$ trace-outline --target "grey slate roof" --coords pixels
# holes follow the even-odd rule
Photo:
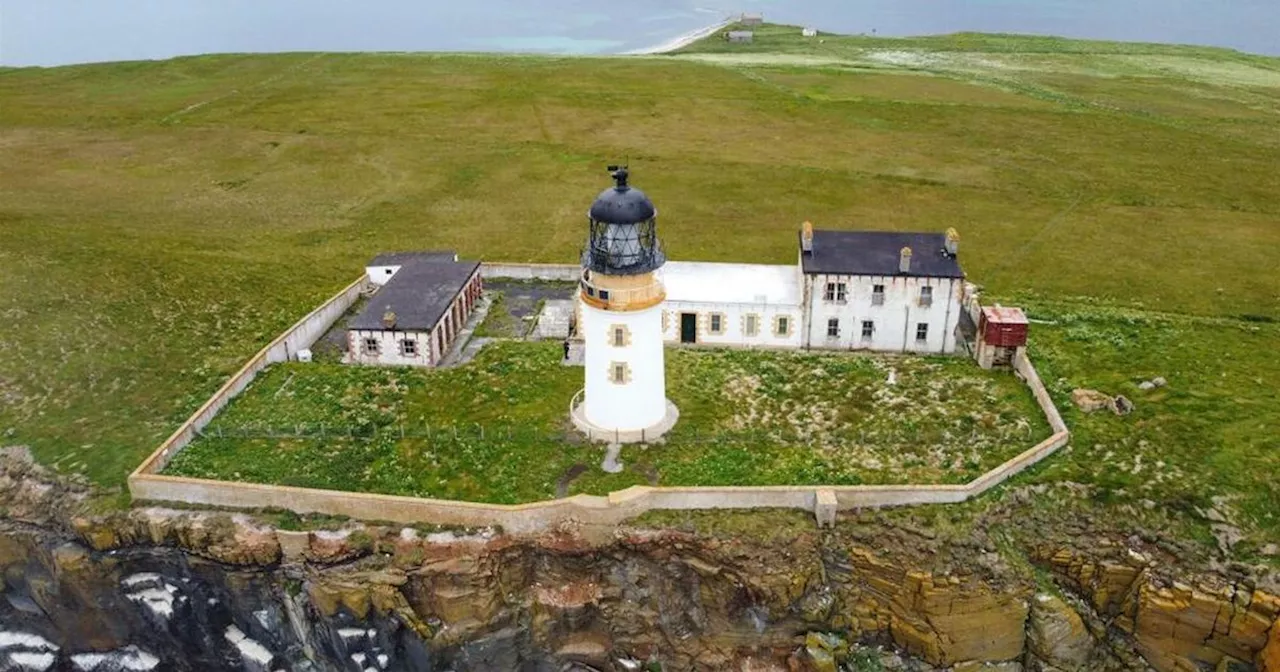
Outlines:
[[[397,255],[418,255],[397,257],[398,261],[375,263],[369,265],[401,265],[400,270],[372,296],[362,312],[351,321],[349,328],[360,330],[384,330],[383,317],[388,310],[396,314],[395,331],[409,331],[430,330],[443,317],[454,300],[481,264],[477,261],[454,261],[454,252],[434,253],[393,253]],[[382,259],[393,255],[381,255],[374,260]]]
[[[456,252],[449,250],[433,250],[429,251],[415,251],[389,252],[378,254],[366,266],[387,266],[402,265],[407,262],[417,260],[448,261],[453,262],[456,258]]]
[[[955,278],[964,278],[957,258],[944,254],[945,234],[868,231],[849,231],[815,230],[813,234],[813,253],[802,253],[802,267],[805,274],[831,274]],[[910,273],[899,273],[899,258],[902,247],[910,247],[912,251]]]

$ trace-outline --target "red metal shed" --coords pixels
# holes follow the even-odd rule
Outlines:
[[[981,322],[979,329],[984,341],[990,345],[1002,347],[1017,347],[1026,345],[1028,332],[1028,320],[1022,309],[1015,307],[990,306],[982,308]]]

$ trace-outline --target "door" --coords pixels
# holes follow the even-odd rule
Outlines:
[[[695,343],[697,340],[697,313],[681,313],[680,334],[680,341],[683,343]]]

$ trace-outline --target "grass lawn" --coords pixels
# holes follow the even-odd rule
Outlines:
[[[558,343],[493,343],[469,366],[440,370],[289,364],[273,367],[227,408],[205,434],[173,462],[166,473],[226,479],[508,503],[544,499],[576,491],[597,494],[639,483],[670,485],[836,484],[968,481],[1050,434],[1029,393],[1011,374],[981,371],[969,361],[952,358],[897,358],[722,350],[668,349],[669,397],[681,408],[681,420],[664,444],[624,448],[625,473],[610,476],[599,469],[603,448],[584,444],[567,426],[567,404],[582,384],[582,368],[561,366]],[[886,383],[891,369],[896,383]]]
[[[1101,304],[1148,322],[1136,327],[1111,316],[1036,328],[1035,343],[1052,378],[1122,389],[1141,375],[1167,375],[1172,386],[1139,403],[1135,418],[1071,417],[1079,437],[1071,451],[1028,477],[1068,477],[1098,488],[1100,505],[1124,520],[1165,509],[1202,528],[1204,497],[1233,497],[1250,535],[1280,534],[1266,507],[1278,508],[1259,480],[1275,470],[1274,429],[1276,327],[1249,319],[1280,319],[1280,170],[1280,60],[1219,49],[987,35],[894,39],[829,36],[805,41],[794,28],[764,27],[753,45],[727,45],[714,37],[672,57],[556,58],[487,55],[341,54],[226,55],[50,68],[0,68],[0,433],[4,443],[29,445],[38,460],[111,489],[257,349],[355,275],[377,251],[451,246],[467,258],[573,262],[582,241],[584,208],[607,183],[602,166],[630,157],[635,179],[659,204],[663,239],[671,258],[792,263],[796,228],[806,218],[824,227],[961,231],[963,268],[995,298],[1039,306],[1046,316]],[[572,487],[608,489],[584,475]],[[1195,372],[1196,385],[1183,387],[1177,371]],[[683,472],[671,464],[660,470],[665,481]],[[1132,460],[1144,440],[1141,469]]]

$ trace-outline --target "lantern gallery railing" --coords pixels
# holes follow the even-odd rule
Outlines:
[[[665,289],[661,282],[654,280],[642,286],[630,287],[621,287],[594,283],[584,278],[580,281],[581,289],[581,297],[584,302],[597,308],[605,310],[639,310],[661,303],[665,298]]]

